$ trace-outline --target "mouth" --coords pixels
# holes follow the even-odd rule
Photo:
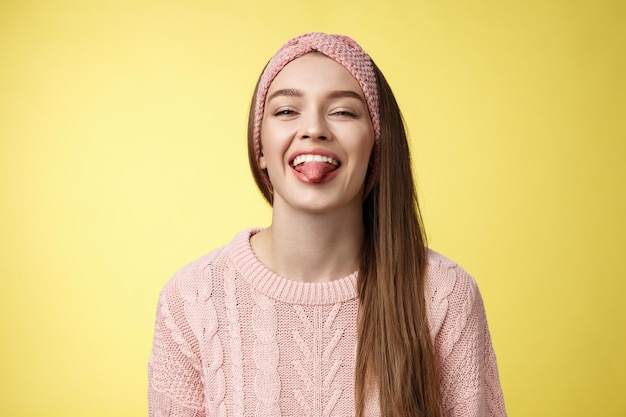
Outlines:
[[[303,153],[298,155],[290,161],[290,165],[297,174],[298,178],[307,183],[319,183],[331,179],[335,175],[331,175],[342,165],[339,161],[333,157],[328,155],[324,155],[317,153]]]
[[[313,162],[318,163],[324,163],[333,165],[336,168],[340,166],[340,163],[336,160],[328,156],[315,154],[301,154],[292,160],[291,165],[294,168],[300,165]]]

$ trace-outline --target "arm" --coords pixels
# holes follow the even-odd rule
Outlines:
[[[153,346],[149,361],[149,386],[148,397],[150,417],[204,417],[204,389],[201,377],[199,360],[192,352],[192,348],[185,338],[180,326],[176,321],[168,303],[168,296],[174,296],[176,291],[168,291],[170,287],[166,286],[161,295],[158,305]],[[173,301],[172,306],[181,305]]]
[[[448,309],[444,323],[436,338],[436,344],[439,349],[441,364],[442,395],[446,417],[505,417],[506,413],[498,373],[495,355],[492,345],[482,298],[474,279],[459,267],[449,269],[449,273],[455,274],[454,287],[448,298]]]

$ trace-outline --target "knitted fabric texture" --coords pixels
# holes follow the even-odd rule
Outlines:
[[[258,165],[261,154],[261,142],[260,135],[267,93],[271,84],[280,71],[290,62],[312,51],[317,51],[334,60],[346,68],[358,82],[364,94],[375,135],[371,172],[366,187],[365,196],[371,189],[376,179],[378,166],[378,152],[380,137],[380,120],[378,90],[372,60],[362,48],[353,40],[345,35],[333,34],[332,35],[319,32],[312,32],[293,38],[283,45],[270,60],[263,72],[259,81],[255,98],[254,121],[254,148]],[[269,178],[264,177],[266,184],[271,189]]]
[[[236,236],[230,244],[209,254],[181,269],[164,288],[159,299],[153,348],[149,362],[149,416],[154,417],[275,416],[295,417],[354,416],[354,378],[357,337],[356,327],[358,310],[357,272],[333,282],[303,283],[285,279],[269,271],[254,255],[249,240],[256,230],[246,230]],[[440,359],[440,381],[446,417],[475,417],[506,416],[496,363],[481,297],[474,280],[457,265],[431,250],[427,264],[426,293],[428,320],[432,337]],[[379,416],[377,395],[373,393],[368,399],[366,416]]]

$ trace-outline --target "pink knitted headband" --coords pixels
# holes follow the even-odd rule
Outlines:
[[[293,38],[283,45],[270,60],[260,78],[255,99],[254,128],[254,148],[258,163],[261,153],[260,133],[266,97],[270,85],[281,70],[290,62],[312,51],[317,51],[336,61],[347,69],[358,82],[364,94],[375,135],[375,140],[372,163],[372,170],[365,192],[365,196],[371,189],[377,174],[378,162],[378,153],[380,134],[380,120],[378,90],[372,60],[355,41],[344,35],[313,32]]]

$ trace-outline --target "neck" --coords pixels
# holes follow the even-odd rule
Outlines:
[[[348,209],[330,213],[315,213],[291,212],[286,215],[281,208],[274,206],[271,226],[252,237],[252,246],[256,255],[270,270],[288,279],[306,282],[325,282],[345,277],[357,269],[364,231],[361,210]]]

